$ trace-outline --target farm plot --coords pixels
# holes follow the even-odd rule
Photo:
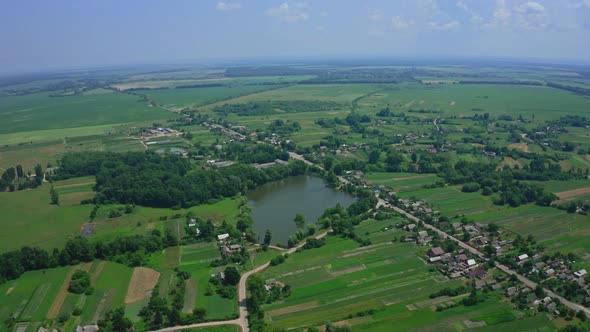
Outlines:
[[[322,325],[329,321],[337,325],[351,326],[353,330],[366,331],[406,331],[433,326],[433,331],[460,331],[470,328],[471,323],[499,328],[505,325],[514,327],[518,330],[528,326],[552,326],[545,316],[517,319],[510,304],[502,300],[499,295],[492,295],[484,302],[472,307],[459,306],[439,312],[433,309],[438,302],[429,299],[429,295],[445,287],[455,287],[465,282],[461,280],[449,280],[431,269],[415,254],[420,250],[414,244],[385,241],[373,241],[384,235],[392,238],[404,232],[395,228],[396,220],[368,221],[356,226],[357,234],[366,234],[374,244],[361,248],[354,241],[333,237],[327,238],[327,244],[323,247],[291,255],[284,263],[260,272],[263,279],[275,279],[291,286],[292,294],[284,300],[264,306],[271,328],[299,328]],[[449,297],[438,301],[458,301]]]
[[[196,307],[206,309],[208,319],[224,319],[234,317],[238,311],[236,299],[227,299],[222,297],[218,294],[206,295],[208,283],[211,275],[223,270],[223,267],[215,268],[210,267],[210,261],[220,257],[219,251],[214,244],[207,243],[181,247],[181,255],[179,269],[191,273],[191,277],[188,281],[185,296],[184,306],[183,310],[189,312]]]
[[[380,185],[382,184],[392,188],[393,191],[400,192],[406,192],[420,189],[425,185],[433,184],[441,178],[433,174],[403,173],[374,172],[366,175],[367,180],[374,184]]]
[[[181,108],[195,106],[200,106],[223,100],[239,97],[271,89],[277,87],[268,85],[244,85],[242,86],[201,87],[196,88],[176,89],[150,90],[141,90],[137,93],[147,94],[155,101],[161,104],[176,108]]]

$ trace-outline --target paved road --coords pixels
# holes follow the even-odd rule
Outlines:
[[[247,306],[247,279],[252,275],[266,268],[270,265],[270,261],[266,263],[254,269],[247,272],[242,275],[238,285],[238,296],[239,318],[233,320],[217,321],[176,326],[157,330],[154,332],[169,332],[187,329],[226,325],[240,325],[242,332],[249,332],[248,322],[247,315],[248,317]],[[302,242],[297,246],[289,249],[281,253],[283,255],[294,253],[299,248],[304,246],[306,242]],[[316,235],[315,238],[320,239],[326,236],[332,229],[329,229]]]
[[[458,245],[486,261],[488,260],[480,251],[464,242],[429,224],[424,223],[425,227],[436,232],[444,238],[449,238],[458,243]],[[579,304],[569,301],[561,296],[546,288],[543,288],[545,292],[550,297],[559,299],[559,301],[571,309],[577,311],[583,310],[589,318],[590,316],[590,309],[587,308]],[[497,262],[494,264],[497,268],[510,275],[514,275],[529,288],[534,289],[538,284],[523,276],[515,271],[504,265]],[[400,208],[391,205],[378,197],[378,202],[377,207],[383,206],[391,208],[397,212],[404,215],[410,219],[418,222],[420,219]]]

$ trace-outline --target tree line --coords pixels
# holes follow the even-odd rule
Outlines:
[[[59,169],[52,179],[64,179],[81,176],[96,175],[96,183],[94,188],[96,192],[95,203],[100,204],[120,203],[125,204],[136,204],[153,207],[161,207],[184,208],[235,195],[263,184],[289,176],[305,174],[307,167],[302,161],[296,161],[284,166],[278,166],[267,169],[257,169],[249,165],[239,164],[217,170],[194,169],[189,160],[173,155],[159,155],[152,152],[129,152],[124,154],[103,152],[82,152],[65,155],[59,162]]]

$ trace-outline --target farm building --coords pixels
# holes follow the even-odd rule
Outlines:
[[[440,256],[444,254],[445,253],[443,249],[440,247],[436,247],[431,249],[428,251],[429,256]]]
[[[217,235],[217,237],[219,241],[223,241],[227,239],[228,237],[229,239],[229,234],[225,233],[223,234]]]

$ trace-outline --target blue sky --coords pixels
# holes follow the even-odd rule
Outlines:
[[[5,1],[0,2],[0,73],[86,66],[173,62],[268,56],[346,56],[353,55],[430,56],[445,55],[550,58],[589,60],[590,56],[590,0],[419,0],[397,1],[393,0],[371,1],[326,0],[322,1],[169,0],[165,1],[137,0],[37,0]]]

